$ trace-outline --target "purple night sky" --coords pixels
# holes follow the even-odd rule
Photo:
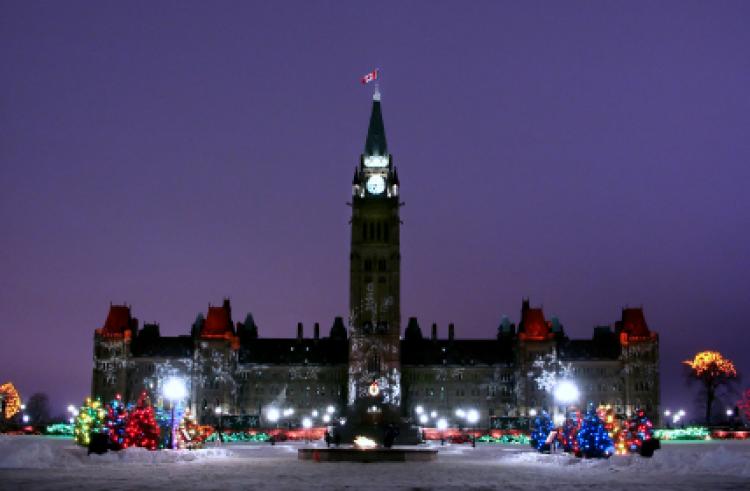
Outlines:
[[[614,323],[624,305],[644,307],[649,326],[661,335],[663,405],[690,407],[698,387],[687,390],[679,363],[701,349],[718,349],[750,374],[746,323],[750,317],[750,28],[750,2],[256,2],[5,2],[0,5],[0,315],[0,383],[11,379],[26,397],[37,390],[49,393],[57,407],[80,402],[90,389],[93,331],[104,323],[110,302],[129,302],[140,321],[159,321],[163,335],[187,334],[196,315],[229,295],[236,322],[252,311],[263,336],[291,337],[301,320],[308,336],[317,320],[326,334],[335,315],[347,315],[350,182],[365,140],[372,95],[357,79],[376,66],[381,68],[384,117],[389,144],[399,170],[402,195],[402,321],[417,315],[424,332],[436,321],[442,337],[454,321],[458,337],[493,337],[503,313],[518,322],[522,296],[559,318],[570,336],[589,338],[595,325]]]

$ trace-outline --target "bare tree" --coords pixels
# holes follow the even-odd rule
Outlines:
[[[47,423],[49,421],[50,415],[49,399],[46,393],[35,393],[31,395],[26,404],[26,414],[28,414],[30,423],[36,425]]]

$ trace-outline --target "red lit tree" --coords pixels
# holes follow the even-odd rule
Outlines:
[[[110,449],[115,450],[119,450],[126,447],[126,434],[128,414],[127,410],[124,405],[119,394],[117,394],[114,400],[107,404],[104,424],[109,435],[109,441]]]
[[[160,438],[160,429],[156,421],[153,408],[146,392],[144,391],[139,398],[137,403],[128,416],[125,428],[125,434],[123,440],[123,447],[138,446],[153,450],[157,449]]]
[[[711,410],[716,397],[716,392],[718,388],[737,379],[737,372],[733,363],[729,360],[723,357],[719,352],[711,351],[704,351],[696,354],[693,360],[689,360],[682,362],[686,365],[690,367],[690,376],[698,380],[702,383],[706,398],[706,407],[705,420],[707,425],[710,424]]]
[[[746,389],[741,400],[737,402],[737,408],[743,412],[746,420],[750,421],[750,389]],[[736,415],[739,416],[739,414]]]

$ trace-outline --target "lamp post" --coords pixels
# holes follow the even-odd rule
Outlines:
[[[302,425],[305,430],[305,439],[308,444],[310,440],[309,435],[309,431],[312,426],[312,422],[311,418],[307,417],[304,417],[302,421]]]
[[[183,379],[177,377],[173,377],[166,380],[162,387],[162,393],[165,398],[170,401],[171,409],[170,435],[169,448],[174,450],[174,426],[175,404],[185,398],[187,394],[185,383]]]
[[[553,418],[555,425],[562,426],[564,423],[567,416],[568,406],[579,400],[579,390],[576,384],[569,380],[563,380],[556,384],[554,392],[554,397],[556,401],[555,408],[555,414]],[[563,415],[559,415],[558,410],[558,404],[562,404],[564,408]],[[550,446],[551,451],[554,447],[554,441]]]
[[[468,422],[472,428],[472,447],[476,447],[476,435],[475,426],[478,421],[480,416],[478,411],[475,409],[471,409],[467,411],[466,416]]]
[[[280,413],[278,409],[274,407],[272,407],[267,410],[266,417],[268,421],[272,423],[275,427],[276,428],[278,428],[278,422],[280,415]]]
[[[215,414],[217,415],[219,422],[219,439],[220,443],[223,443],[223,419],[222,415],[223,411],[221,405],[220,405],[215,408]]]
[[[447,421],[445,418],[441,418],[437,420],[437,427],[440,431],[441,441],[441,445],[445,444],[444,432],[447,427],[448,426]]]

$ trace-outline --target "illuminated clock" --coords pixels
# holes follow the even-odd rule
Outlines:
[[[370,395],[370,396],[375,397],[379,394],[380,390],[377,381],[375,381],[369,386],[368,391]]]
[[[386,183],[384,178],[380,175],[373,175],[368,178],[366,184],[366,188],[368,192],[375,195],[380,194],[384,192]]]
[[[365,157],[364,162],[365,167],[386,167],[388,164],[388,157],[384,156],[380,156],[374,155],[376,156],[369,156]]]

